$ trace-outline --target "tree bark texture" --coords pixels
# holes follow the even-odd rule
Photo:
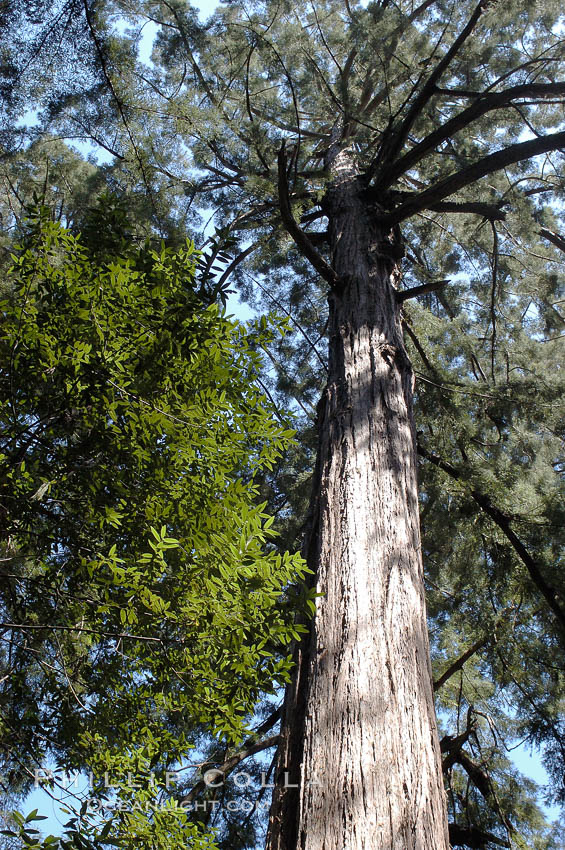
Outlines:
[[[399,233],[380,231],[375,208],[370,208],[350,152],[337,149],[331,157],[332,180],[325,201],[333,266],[340,284],[330,293],[329,380],[318,409],[319,447],[305,550],[320,595],[310,633],[296,649],[294,677],[285,698],[267,850],[447,850],[449,844],[440,755],[434,707],[425,606],[418,509],[415,442],[412,407],[413,375],[403,342],[399,303],[394,294],[399,268]]]

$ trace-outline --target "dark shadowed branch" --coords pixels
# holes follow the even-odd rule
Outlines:
[[[532,83],[515,86],[500,92],[484,95],[477,94],[477,98],[473,104],[443,124],[421,141],[411,150],[399,159],[386,172],[379,181],[379,186],[381,190],[393,184],[396,179],[419,163],[426,155],[435,149],[446,140],[467,127],[474,121],[491,111],[503,108],[519,98],[532,97],[542,100],[557,95],[565,94],[565,81],[545,84]]]
[[[408,299],[424,294],[435,291],[445,286],[451,282],[451,278],[427,283],[405,290],[397,291],[395,294],[397,301],[401,303]]]
[[[558,234],[543,227],[540,231],[541,236],[549,241],[562,251],[565,252],[565,238]]]
[[[562,149],[565,145],[565,132],[550,134],[509,146],[485,157],[458,172],[453,173],[443,180],[421,192],[412,193],[412,197],[391,213],[381,218],[383,226],[392,226],[425,209],[429,209],[449,196],[489,174],[503,169],[507,166],[529,159],[538,155]]]
[[[477,641],[473,644],[447,668],[447,669],[433,684],[434,691],[440,690],[441,686],[460,670],[469,659],[489,642],[489,637],[485,636]]]
[[[436,66],[413,103],[399,128],[387,142],[385,138],[381,151],[366,173],[369,180],[374,175],[381,164],[394,162],[398,153],[402,150],[414,123],[435,92],[436,83],[447,69],[475,28],[480,18],[490,3],[490,0],[481,0],[477,6],[465,27],[444,56]]]
[[[337,286],[338,278],[336,273],[317,251],[307,235],[299,226],[294,218],[290,204],[286,167],[287,160],[284,141],[278,155],[278,187],[281,218],[286,229],[300,250],[319,274],[333,287]]]
[[[483,216],[486,220],[493,221],[499,220],[503,222],[506,218],[506,214],[501,208],[502,204],[491,204],[479,202],[458,202],[442,201],[427,207],[434,212],[439,212],[469,214],[475,214]]]
[[[493,384],[496,382],[495,373],[496,333],[497,335],[496,316],[496,300],[498,276],[499,251],[498,244],[498,234],[495,224],[492,220],[491,223],[493,238],[493,250],[491,262],[492,272],[490,307],[490,316],[492,329],[491,334],[491,377]]]
[[[451,822],[449,825],[449,836],[450,844],[455,847],[462,846],[482,850],[490,843],[498,846],[507,848],[511,847],[510,842],[473,826],[467,827],[463,827]]]
[[[274,735],[261,740],[261,736],[272,729],[280,719],[281,709],[279,708],[268,717],[243,744],[239,750],[226,759],[220,764],[216,766],[211,763],[208,768],[224,778],[236,768],[242,761],[251,756],[277,745],[280,736]],[[204,777],[196,783],[188,794],[184,797],[183,802],[191,802],[208,787]]]

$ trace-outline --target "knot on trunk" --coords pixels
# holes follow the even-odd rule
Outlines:
[[[399,345],[397,346],[387,342],[377,345],[377,349],[382,358],[390,368],[396,366],[402,369],[409,367],[411,370],[411,364],[409,359],[403,346]]]
[[[389,366],[392,366],[398,354],[398,349],[394,346],[387,343],[383,343],[378,349],[381,356]]]

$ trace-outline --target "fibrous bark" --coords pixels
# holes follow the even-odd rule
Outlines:
[[[332,263],[339,284],[330,291],[329,379],[318,409],[319,448],[305,553],[320,595],[309,635],[297,648],[294,679],[286,694],[267,850],[446,850],[449,846],[439,746],[435,719],[425,609],[418,515],[415,441],[412,410],[413,373],[403,344],[400,309],[395,293],[399,258],[399,233],[380,231],[375,209],[369,206],[350,151],[337,148],[327,154],[332,180],[325,199]]]

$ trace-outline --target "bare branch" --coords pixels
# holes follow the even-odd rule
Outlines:
[[[253,114],[258,116],[280,129],[303,136],[319,140],[327,138],[327,133],[322,133],[300,128],[283,121],[279,118],[269,115],[263,111],[251,106],[251,110]]]
[[[409,19],[410,23],[412,23],[431,6],[438,0],[424,0],[414,11],[411,15]]]
[[[244,759],[277,745],[279,741],[279,736],[275,735],[258,742],[254,736],[245,742],[240,750],[217,767],[210,766],[210,770],[224,777],[233,771]],[[206,780],[203,778],[194,785],[189,794],[184,797],[182,801],[184,804],[190,802],[209,786]]]
[[[310,6],[316,21],[317,29],[321,40],[325,48],[338,70],[340,76],[343,80],[344,71],[333,52],[326,39],[317,14],[315,4],[311,1]]]
[[[431,208],[447,197],[485,176],[517,162],[523,161],[544,153],[562,149],[565,145],[565,132],[550,134],[521,143],[517,143],[486,156],[464,169],[451,175],[420,193],[412,193],[412,197],[391,213],[381,218],[382,226],[392,226],[423,210]]]
[[[428,207],[431,211],[438,212],[446,212],[468,214],[477,214],[492,222],[498,220],[502,221],[506,220],[506,214],[501,208],[502,204],[491,204],[479,202],[455,202],[443,201]]]
[[[491,222],[493,237],[492,272],[490,307],[490,316],[492,325],[491,342],[491,377],[493,384],[496,382],[495,373],[496,333],[497,331],[496,322],[496,296],[498,276],[499,251],[498,244],[498,233],[494,222]]]
[[[78,626],[43,625],[35,624],[20,624],[5,622],[0,622],[0,629],[7,629],[26,631],[30,630],[35,631],[58,631],[84,633],[97,635],[102,638],[125,639],[135,640],[162,644],[166,642],[182,642],[181,638],[161,638],[124,633],[110,632]]]
[[[410,108],[400,127],[381,151],[368,171],[367,175],[369,180],[381,163],[390,163],[394,161],[399,151],[401,151],[407,139],[413,124],[435,92],[436,84],[451,63],[475,28],[480,18],[490,3],[490,0],[480,0],[467,24],[447,52],[434,69]]]
[[[295,317],[258,279],[248,274],[247,275],[253,282],[275,306],[283,312],[295,326],[302,335],[308,344],[309,348],[304,359],[313,351],[324,371],[328,371],[327,366],[316,347],[325,334],[321,334],[318,340],[312,341],[309,335]]]
[[[453,756],[460,751],[462,747],[468,740],[475,730],[476,726],[474,718],[474,709],[470,705],[467,712],[466,727],[464,731],[458,735],[454,737],[448,734],[442,737],[440,741],[440,751],[442,754],[447,753],[447,757],[442,761],[442,769],[444,773],[451,768],[453,761]]]
[[[410,151],[399,159],[386,172],[378,183],[381,190],[389,186],[403,174],[415,166],[425,156],[443,142],[488,112],[502,108],[510,104],[516,99],[531,96],[542,99],[558,94],[565,94],[565,82],[558,82],[549,84],[532,83],[515,86],[503,91],[487,95],[476,93],[476,101],[466,109],[443,124],[419,143]]]
[[[328,244],[329,236],[327,229],[326,231],[317,231],[309,232],[306,234],[314,246],[323,246]]]
[[[263,723],[253,730],[253,737],[257,738],[263,735],[267,732],[271,730],[280,719],[281,717],[282,709],[283,708],[279,707],[267,717]]]
[[[343,87],[347,86],[353,64],[358,52],[357,48],[353,48],[348,56],[343,69],[341,73],[341,80]]]
[[[252,252],[258,248],[260,243],[256,242],[251,244],[243,251],[239,253],[223,272],[218,282],[218,287],[221,287],[227,280],[236,267],[249,256]]]
[[[306,234],[299,226],[293,216],[290,203],[286,170],[286,154],[284,141],[278,155],[278,187],[281,216],[285,227],[302,253],[307,258],[314,268],[332,287],[336,287],[338,283],[338,277],[336,273],[317,251]]]
[[[565,238],[558,234],[545,228],[541,228],[540,232],[539,230],[540,235],[549,241],[562,251],[565,252]]]
[[[447,669],[433,684],[433,690],[436,691],[457,672],[458,672],[471,657],[488,643],[489,639],[488,637],[483,637],[477,641],[452,663]]]
[[[396,300],[401,303],[410,298],[416,297],[423,294],[434,291],[450,283],[452,279],[446,279],[427,283],[404,290],[395,292]]]
[[[422,361],[431,374],[436,375],[436,370],[430,361],[424,349],[415,333],[405,312],[402,322],[402,327],[412,341]]]

